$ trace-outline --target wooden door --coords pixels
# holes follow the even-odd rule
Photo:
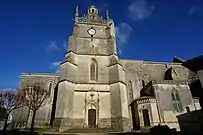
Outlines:
[[[149,113],[147,109],[143,109],[145,110],[142,110],[144,122],[144,126],[150,126],[150,124]]]
[[[96,127],[96,110],[94,109],[89,109],[88,112],[88,123],[90,128]]]

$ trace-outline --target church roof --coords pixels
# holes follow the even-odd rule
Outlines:
[[[48,76],[59,76],[59,74],[57,73],[42,73],[38,72],[34,73],[29,72],[31,73],[24,73],[20,74],[23,76],[32,75],[36,76],[34,75],[42,75],[45,76],[43,75]]]
[[[195,72],[201,70],[203,70],[203,55],[201,55],[196,57],[186,60],[188,61],[183,62],[182,65],[186,67]]]

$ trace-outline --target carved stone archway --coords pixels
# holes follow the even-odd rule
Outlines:
[[[84,119],[85,120],[84,127],[89,127],[90,123],[89,125],[88,116],[89,109],[90,110],[94,110],[96,111],[95,115],[96,113],[96,118],[95,127],[98,127],[99,117],[99,108],[100,110],[99,103],[99,93],[95,92],[87,92],[85,95],[85,104],[84,108],[85,112]]]

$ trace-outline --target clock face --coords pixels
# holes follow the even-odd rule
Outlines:
[[[91,27],[88,31],[88,34],[91,35],[95,35],[96,34],[96,30],[92,28]]]

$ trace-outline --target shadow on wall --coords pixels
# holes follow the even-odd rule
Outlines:
[[[53,127],[55,117],[56,109],[57,98],[58,90],[58,83],[54,90],[54,94],[52,106],[51,116],[50,121],[50,126]]]
[[[201,109],[202,110],[197,110],[185,113],[185,114],[178,115],[177,118],[179,123],[180,129],[183,133],[196,134],[203,134],[203,110]]]
[[[195,81],[194,81],[189,84],[191,92],[193,97],[199,97],[199,101],[200,103],[202,109],[203,107],[203,88],[202,88],[200,80],[199,79]]]

